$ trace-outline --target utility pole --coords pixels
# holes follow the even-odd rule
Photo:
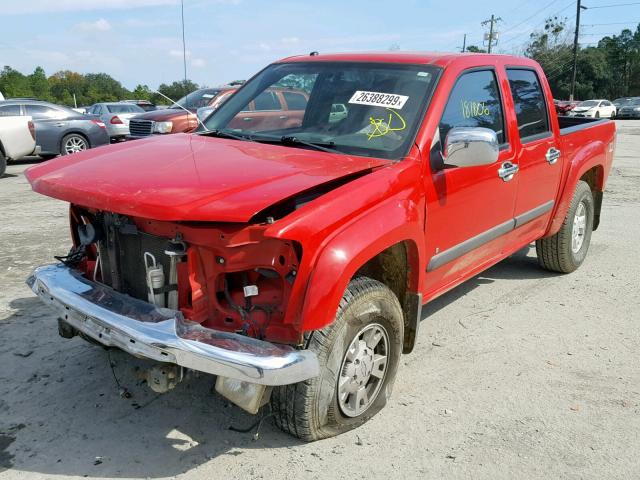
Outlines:
[[[488,53],[491,53],[493,45],[497,43],[499,32],[495,31],[494,26],[498,22],[503,20],[499,17],[496,17],[492,14],[490,19],[482,22],[481,23],[482,26],[490,25],[490,30],[488,34],[485,34],[485,39],[488,43]]]
[[[463,44],[462,48],[461,53],[464,53],[466,49],[466,41],[467,35],[465,32],[463,40]]]
[[[187,82],[187,78],[186,55],[186,47],[185,38],[184,15],[184,0],[181,0],[181,9],[182,31],[183,54],[184,77],[184,83],[186,89]],[[184,94],[189,93],[188,91]]]
[[[581,0],[577,0],[576,15],[576,22],[574,39],[573,52],[573,62],[572,77],[570,89],[570,95],[569,100],[573,101],[574,99],[575,87],[577,71],[577,61],[578,47],[579,37],[580,19],[581,9],[587,9],[587,7],[581,5]]]

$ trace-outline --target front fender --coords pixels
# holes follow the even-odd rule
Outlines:
[[[356,272],[369,260],[393,245],[404,242],[407,247],[407,257],[409,264],[408,290],[416,292],[420,283],[420,273],[424,270],[422,266],[424,243],[421,239],[423,235],[423,217],[424,205],[423,201],[415,202],[411,199],[396,195],[383,202],[340,229],[324,246],[317,256],[308,281],[301,313],[301,330],[306,331],[320,329],[332,322],[343,294],[349,282]]]

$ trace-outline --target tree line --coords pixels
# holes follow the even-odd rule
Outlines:
[[[106,73],[94,73],[82,74],[67,70],[57,72],[48,77],[43,68],[39,66],[30,74],[24,74],[8,66],[4,66],[0,74],[0,92],[7,98],[25,97],[48,101],[58,104],[70,106],[87,106],[99,102],[108,102],[129,99],[138,99],[149,100],[156,104],[170,104],[169,100],[153,91],[146,85],[138,85],[132,90],[127,89],[118,81]],[[160,85],[158,91],[170,98],[176,100],[189,93],[201,87],[190,80],[184,80]]]
[[[140,99],[149,100],[156,104],[171,103],[146,85],[138,85],[130,92],[121,83],[105,73],[94,73],[82,74],[67,70],[47,76],[43,68],[38,67],[30,74],[26,75],[6,65],[0,73],[0,90],[6,98],[19,97],[30,97],[70,106],[86,106],[98,102],[128,99]],[[640,96],[640,23],[635,30],[623,29],[619,35],[605,36],[596,45],[579,47],[577,57],[577,69],[575,95],[576,99],[605,98],[611,99],[628,96]],[[555,98],[564,99],[569,98],[573,60],[572,30],[568,27],[566,18],[553,17],[546,20],[543,29],[532,33],[529,40],[519,53],[539,62],[546,73]],[[175,100],[201,87],[188,79],[160,85],[158,91],[170,98]],[[477,46],[471,46],[466,49],[471,52],[485,52]]]
[[[577,67],[575,91],[574,97],[581,100],[599,98],[615,99],[621,97],[640,96],[640,24],[634,29],[624,29],[617,35],[605,36],[595,45],[579,46],[577,54]],[[567,26],[567,19],[556,17],[546,18],[543,29],[531,33],[529,40],[519,53],[535,60],[540,63],[548,78],[554,97],[558,99],[569,99],[573,64],[573,28]],[[485,52],[477,46],[470,46],[467,50],[473,52]]]

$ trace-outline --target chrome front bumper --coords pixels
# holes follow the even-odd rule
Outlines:
[[[27,284],[46,303],[54,306],[62,319],[74,328],[106,346],[117,347],[135,356],[171,363],[207,373],[264,385],[287,385],[315,377],[320,373],[316,354],[307,350],[297,350],[288,346],[274,344],[249,337],[205,328],[199,324],[185,320],[180,312],[156,306],[120,293],[106,286],[88,280],[77,272],[63,265],[46,265],[36,269],[27,280]]]

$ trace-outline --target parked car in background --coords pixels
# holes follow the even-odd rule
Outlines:
[[[0,178],[4,175],[8,160],[18,160],[23,157],[37,152],[35,137],[35,128],[30,117],[18,115],[11,115],[10,109],[2,109],[0,101]]]
[[[619,118],[640,118],[640,97],[634,97],[629,100],[626,104],[619,109],[617,116]]]
[[[557,115],[566,115],[577,106],[581,102],[577,101],[573,101],[567,100],[568,101],[559,100],[554,100],[554,104],[556,111]]]
[[[581,102],[577,105],[569,112],[569,116],[596,118],[615,118],[616,114],[616,108],[610,101],[602,99],[595,100],[589,100]]]
[[[89,114],[98,116],[105,125],[111,141],[124,140],[129,133],[129,127],[130,119],[137,115],[144,114],[146,111],[136,104],[123,102],[106,102],[102,103],[97,103],[91,106],[88,111]]]
[[[621,97],[623,98],[618,98],[612,101],[613,105],[616,107],[616,111],[619,111],[622,107],[627,105],[633,101],[635,97]]]
[[[59,154],[66,155],[109,143],[109,136],[104,123],[97,117],[76,112],[70,108],[42,101],[21,99],[11,99],[0,103],[0,116],[3,109],[9,109],[23,116],[31,116],[34,124],[37,143],[40,148],[40,155],[44,158],[51,158]]]
[[[240,87],[238,86],[223,86],[225,87],[199,89],[185,96],[166,109],[150,111],[136,117],[129,125],[131,139],[146,137],[153,134],[164,134],[188,132],[194,130],[198,125],[197,110],[203,107],[212,107],[220,104]]]
[[[122,102],[135,104],[136,105],[143,109],[145,112],[150,111],[156,110],[157,108],[155,104],[148,100],[123,100]]]

